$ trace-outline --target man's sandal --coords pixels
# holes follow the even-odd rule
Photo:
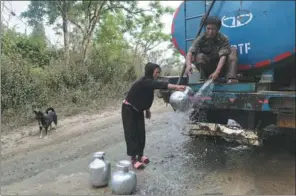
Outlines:
[[[238,80],[236,79],[228,79],[227,83],[230,84],[234,84],[238,83]]]
[[[144,156],[142,156],[140,160],[140,162],[145,163],[143,164],[147,164],[151,162],[150,161],[148,157]]]

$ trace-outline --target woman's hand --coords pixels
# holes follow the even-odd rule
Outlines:
[[[184,91],[186,87],[187,86],[181,85],[177,85],[175,89],[178,91]]]
[[[168,89],[180,91],[184,91],[186,88],[186,86],[182,85],[168,84]]]

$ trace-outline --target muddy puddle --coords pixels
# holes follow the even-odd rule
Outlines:
[[[170,119],[167,129],[163,132],[155,132],[150,134],[160,134],[155,137],[155,141],[161,140],[152,145],[154,149],[161,149],[161,153],[156,153],[152,160],[161,159],[153,163],[155,168],[151,169],[150,166],[143,172],[146,176],[144,184],[139,185],[138,193],[142,195],[229,195],[252,195],[256,194],[283,195],[295,195],[295,131],[285,135],[271,131],[267,136],[262,147],[240,145],[237,143],[226,142],[223,138],[215,137],[201,136],[193,138],[188,136],[182,135],[185,126],[189,121],[188,117],[191,110],[184,113],[170,113],[168,119]],[[201,95],[211,95],[213,86],[209,80],[194,97],[195,100]],[[153,150],[148,152],[153,155]]]
[[[295,194],[295,142],[291,140],[291,135],[274,135],[268,139],[263,147],[251,147],[227,142],[219,137],[202,137],[192,138],[181,134],[180,128],[182,124],[176,124],[176,116],[172,116],[168,119],[173,119],[169,126],[169,130],[150,133],[150,137],[155,139],[149,139],[148,144],[152,145],[146,150],[153,162],[143,171],[138,172],[139,178],[144,180],[139,183],[137,194],[143,195],[209,195],[243,195],[266,194],[280,195],[281,194]]]
[[[291,141],[295,136],[274,134],[268,138],[263,147],[250,147],[227,142],[220,138],[199,137],[193,138],[182,134],[182,128],[188,119],[169,110],[158,115],[154,113],[152,120],[147,122],[147,127],[145,155],[149,156],[151,162],[143,171],[136,171],[138,181],[135,195],[295,195],[295,141]],[[127,158],[121,123],[119,123],[98,131],[95,126],[85,134],[63,143],[27,153],[21,157],[16,157],[1,164],[3,171],[12,171],[3,173],[2,183],[7,185],[1,187],[2,194],[9,195],[15,194],[24,195],[42,195],[46,194],[55,195],[111,195],[110,187],[99,189],[94,189],[89,186],[89,180],[88,165],[92,158],[91,154],[96,151],[104,151],[112,166],[112,173],[116,170],[116,162]],[[24,180],[18,180],[21,176]],[[36,174],[31,172],[36,170]]]

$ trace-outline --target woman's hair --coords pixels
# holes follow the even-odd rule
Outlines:
[[[154,70],[157,68],[161,69],[160,68],[160,66],[159,65],[154,63],[148,62],[145,66],[145,76],[147,76],[152,77],[153,75]]]
[[[204,22],[204,26],[211,24],[216,25],[218,29],[218,31],[221,27],[221,19],[219,17],[215,16],[208,16],[206,20]],[[204,19],[203,17],[202,22]]]

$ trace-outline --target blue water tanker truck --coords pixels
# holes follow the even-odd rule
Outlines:
[[[225,34],[229,39],[231,45],[237,47],[239,68],[238,75],[239,83],[233,84],[227,84],[222,77],[220,82],[215,82],[214,88],[211,96],[203,99],[202,109],[207,115],[206,121],[210,123],[226,124],[228,119],[233,119],[241,125],[244,129],[253,130],[260,130],[266,126],[273,125],[283,130],[287,129],[295,130],[295,26],[295,1],[236,1],[183,1],[174,13],[171,31],[173,46],[185,57],[190,46],[197,36],[202,19],[205,15],[212,16],[218,16],[222,22],[221,32]],[[173,83],[177,83],[190,86],[196,93],[205,82],[192,75],[186,76],[182,74],[179,76],[170,76],[162,78]],[[164,90],[158,92],[167,104],[172,91]],[[200,107],[198,112],[196,112],[195,117],[201,113]],[[205,28],[201,28],[202,33]]]

